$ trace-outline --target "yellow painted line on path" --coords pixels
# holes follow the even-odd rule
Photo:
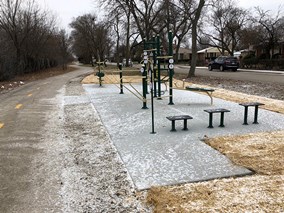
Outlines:
[[[24,105],[21,104],[17,104],[15,108],[15,109],[19,109]]]
[[[30,97],[34,94],[29,93],[31,94],[26,95],[29,97]]]
[[[4,127],[4,123],[1,123],[0,121],[0,129]]]

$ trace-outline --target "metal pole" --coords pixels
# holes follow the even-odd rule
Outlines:
[[[153,89],[154,77],[153,70],[149,71],[151,72],[151,105],[152,121],[152,130],[151,134],[155,134],[156,133],[154,129],[155,128],[154,124],[155,126],[154,121],[154,98],[153,91],[154,93]]]
[[[120,62],[119,66],[120,74],[120,94],[124,94],[123,89],[123,76],[122,69],[122,65]]]
[[[156,64],[157,57],[156,59],[157,54],[157,50],[154,50],[153,53],[153,76],[154,80],[153,78],[154,88],[154,97],[157,97],[157,71],[156,73],[157,69],[157,62]],[[152,45],[153,49],[157,49],[156,40],[155,36],[153,36],[152,41]]]
[[[99,71],[99,84],[101,88],[102,85],[101,72],[101,67],[100,60],[98,65]]]
[[[257,117],[258,119],[258,105],[256,105],[255,108],[254,120],[253,124],[258,124]]]
[[[169,105],[174,105],[173,100],[173,78],[174,72],[173,68],[170,68],[169,66]],[[173,56],[173,35],[171,31],[168,34],[169,45],[169,49],[168,50],[169,56]]]
[[[160,61],[161,60],[157,59],[157,72],[158,88],[158,98],[156,99],[160,100],[162,99],[161,96],[161,70]],[[160,37],[161,36],[157,35],[156,40],[157,56],[160,56],[161,55],[160,42]]]
[[[144,99],[142,109],[148,109],[147,104],[147,100],[146,102],[147,96],[147,67],[148,59],[146,59],[147,55],[145,53],[143,56],[143,60],[144,66],[143,68],[144,70],[142,74],[143,78],[142,79],[143,99]],[[144,50],[146,50],[146,39],[144,39]],[[146,53],[148,52],[143,52]]]
[[[247,121],[248,113],[248,106],[243,106],[245,107],[244,116],[244,121],[243,125],[248,125]]]

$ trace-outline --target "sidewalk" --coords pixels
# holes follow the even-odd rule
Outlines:
[[[253,117],[253,111],[250,107],[249,114],[249,126],[242,125],[243,121],[243,107],[235,103],[214,98],[214,106],[210,106],[210,100],[207,96],[187,91],[174,90],[174,101],[175,105],[168,105],[168,99],[159,100],[155,100],[155,128],[156,134],[150,134],[151,130],[151,109],[145,110],[141,110],[142,102],[129,92],[125,90],[125,94],[121,95],[118,89],[115,85],[104,85],[102,88],[97,85],[83,85],[95,108],[97,110],[133,180],[137,188],[140,190],[146,189],[156,185],[168,185],[208,180],[218,178],[234,176],[239,176],[253,174],[249,170],[232,164],[229,159],[200,140],[205,136],[210,137],[229,135],[238,135],[255,132],[272,131],[283,129],[284,117],[283,115],[265,110],[259,110],[259,125],[252,125]],[[225,128],[218,128],[220,116],[214,114],[214,129],[208,129],[208,114],[202,110],[212,108],[225,108],[230,110],[231,112],[225,114]],[[194,118],[188,121],[188,131],[182,131],[182,121],[177,121],[176,126],[177,132],[170,132],[171,126],[171,122],[165,118],[168,116],[187,114]],[[137,89],[141,91],[141,86],[137,84]],[[150,109],[150,102],[148,106]]]

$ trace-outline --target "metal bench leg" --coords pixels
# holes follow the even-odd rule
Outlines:
[[[172,120],[172,128],[171,130],[172,132],[176,131],[175,126],[175,120]]]
[[[247,121],[248,113],[248,106],[243,106],[245,107],[244,116],[244,121],[243,125],[248,125]]]
[[[183,130],[188,130],[187,125],[187,119],[184,119],[184,126]]]
[[[211,105],[213,105],[213,101],[212,92],[210,92],[206,91],[207,95],[210,97],[211,101]]]
[[[213,113],[209,113],[209,124],[208,128],[213,128],[213,124],[212,126],[213,120]]]
[[[219,127],[225,127],[224,124],[224,112],[221,112],[220,123]]]
[[[258,105],[256,105],[255,108],[254,120],[253,124],[258,124],[258,120],[257,122],[258,116]]]

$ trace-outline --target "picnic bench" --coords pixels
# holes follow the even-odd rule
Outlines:
[[[244,106],[245,109],[244,114],[244,121],[243,125],[248,125],[247,119],[248,115],[248,107],[253,106],[255,107],[254,120],[253,124],[258,124],[258,120],[257,122],[258,116],[258,107],[265,104],[257,102],[247,102],[245,103],[241,103],[238,105]]]
[[[218,109],[209,109],[203,110],[208,113],[209,113],[209,124],[208,128],[214,128],[213,125],[213,114],[216,113],[221,113],[220,119],[220,123],[219,127],[225,127],[224,124],[224,113],[226,112],[230,112],[229,110],[221,108],[216,108]]]
[[[196,87],[188,86],[184,88],[186,89],[186,90],[199,92],[203,92],[205,93],[210,97],[211,101],[211,105],[213,105],[213,99],[212,95],[215,90],[216,89],[208,88]]]
[[[181,115],[177,116],[172,116],[166,117],[167,119],[171,121],[172,125],[171,131],[173,132],[176,131],[175,126],[175,121],[178,120],[184,120],[184,128],[181,130],[188,130],[187,125],[187,120],[190,119],[194,119],[191,116],[187,115]]]

